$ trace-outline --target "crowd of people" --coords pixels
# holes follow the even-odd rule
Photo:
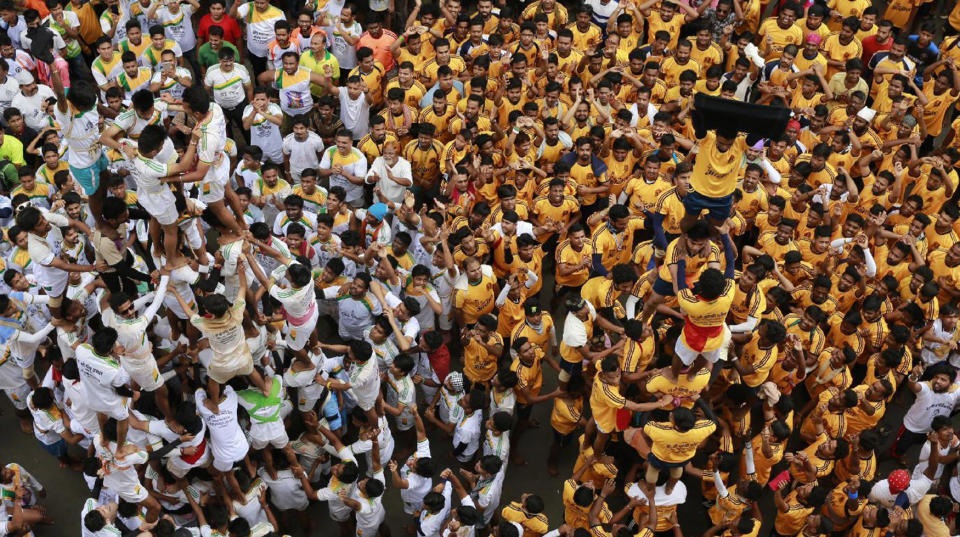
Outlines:
[[[0,0],[0,381],[25,435],[32,433],[63,480],[81,475],[90,494],[76,500],[82,537],[261,537],[300,534],[535,537],[757,537],[947,537],[960,533],[960,440],[950,419],[960,402],[960,136],[960,6],[957,2],[701,0],[533,0],[371,0],[367,3],[193,0]],[[75,535],[76,519],[51,525],[46,486],[15,461],[0,469],[0,536]],[[509,478],[523,464],[564,479],[559,489]],[[702,501],[702,516],[681,520],[677,507]],[[518,453],[525,440],[546,456],[528,462]],[[394,494],[397,511],[388,526],[384,499]],[[557,497],[562,501],[562,520],[546,512]],[[329,514],[318,519],[306,510],[319,502]],[[540,406],[550,429],[532,415]]]

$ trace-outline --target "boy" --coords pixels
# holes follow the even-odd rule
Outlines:
[[[69,166],[66,161],[60,159],[59,148],[54,144],[50,143],[46,143],[42,145],[41,153],[44,163],[36,171],[37,180],[51,186],[55,185],[54,178],[56,173],[62,171],[69,171]]]
[[[53,191],[52,185],[44,183],[38,181],[32,169],[24,167],[20,169],[19,175],[20,185],[13,189],[11,193],[11,198],[15,198],[18,194],[23,194],[29,197],[29,202],[32,206],[44,209],[50,209],[51,205],[51,198]]]
[[[327,190],[317,185],[318,174],[315,168],[306,168],[300,171],[300,184],[293,187],[292,193],[303,199],[304,203],[304,210],[316,214],[326,213],[326,208]]]
[[[128,159],[134,160],[134,178],[137,184],[138,201],[156,221],[163,232],[163,242],[167,263],[177,263],[182,256],[177,247],[178,240],[177,225],[178,211],[173,193],[165,183],[176,182],[183,182],[185,172],[191,168],[196,154],[199,132],[195,130],[185,156],[177,163],[169,164],[155,160],[162,148],[167,135],[159,125],[149,125],[142,130],[135,151],[129,143],[120,145]],[[160,229],[151,223],[150,233],[154,244],[160,243]]]
[[[262,168],[263,152],[260,147],[253,145],[249,145],[242,150],[241,157],[241,161],[237,166],[234,173],[234,183],[235,189],[238,187],[244,187],[251,189],[262,176]]]

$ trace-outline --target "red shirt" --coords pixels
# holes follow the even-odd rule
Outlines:
[[[862,46],[862,60],[864,65],[868,65],[873,55],[878,52],[890,50],[894,39],[890,37],[883,43],[879,43],[875,34],[866,38],[861,42]]]
[[[220,21],[214,21],[209,13],[200,18],[197,32],[197,36],[204,42],[209,41],[209,29],[213,26],[218,26],[222,28],[224,33],[224,39],[234,45],[239,47],[243,36],[241,29],[237,21],[231,17],[225,15]]]
[[[428,359],[433,370],[436,374],[441,384],[443,383],[450,370],[450,353],[445,343],[442,346],[428,354]]]

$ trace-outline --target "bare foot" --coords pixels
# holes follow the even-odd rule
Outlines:
[[[31,422],[28,420],[20,420],[19,426],[22,433],[26,434],[30,434],[34,431]]]
[[[555,477],[559,474],[557,464],[553,463],[550,464],[548,464],[548,472],[550,476]]]
[[[511,464],[513,464],[518,466],[522,466],[527,464],[527,461],[522,457],[518,455],[514,455],[511,459]]]

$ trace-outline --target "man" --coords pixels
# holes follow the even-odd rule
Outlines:
[[[222,49],[227,49],[233,51],[234,62],[240,62],[240,57],[239,50],[230,42],[225,39],[224,34],[224,30],[219,26],[211,26],[209,32],[207,41],[199,47],[197,55],[200,68],[201,77],[205,76],[208,69],[219,63],[219,54]]]
[[[357,41],[355,47],[358,50],[363,47],[370,48],[376,61],[383,65],[385,72],[391,71],[395,64],[395,60],[390,49],[392,44],[397,40],[397,36],[391,31],[384,28],[383,16],[378,13],[373,13],[368,17],[367,26],[367,31],[362,34]]]
[[[292,51],[287,51],[281,56],[282,68],[276,72],[274,83],[279,92],[280,106],[284,113],[285,125],[281,127],[281,131],[288,132],[286,127],[294,116],[309,113],[313,108],[312,86],[316,85],[320,87],[329,86],[333,84],[325,75],[306,68],[300,65],[300,55]],[[332,67],[328,70],[332,72]]]
[[[46,85],[38,84],[30,73],[22,73],[20,83],[20,93],[13,98],[11,105],[23,113],[27,127],[40,133],[51,126],[51,117],[45,112],[48,100],[56,98],[52,89]]]
[[[91,65],[91,69],[93,76],[95,82],[101,91],[101,98],[105,100],[105,93],[108,88],[116,85],[116,78],[123,70],[122,53],[118,51],[114,50],[112,41],[108,37],[103,37],[95,43],[95,49],[98,54]]]
[[[379,301],[370,293],[371,277],[366,273],[359,273],[352,282],[343,286],[332,286],[323,290],[324,298],[330,300],[337,299],[339,303],[338,321],[338,332],[345,341],[352,340],[362,340],[364,331],[372,326],[374,318],[382,313],[382,308]]]
[[[340,74],[340,67],[337,59],[326,47],[326,43],[325,34],[321,31],[314,31],[309,38],[309,49],[301,54],[299,60],[301,67],[306,68],[315,73],[325,73],[328,65],[332,80],[332,85],[338,85]],[[327,94],[324,86],[319,84],[310,83],[311,93],[315,99]]]
[[[724,322],[736,294],[736,287],[733,280],[734,247],[725,229],[720,233],[724,246],[725,272],[721,273],[717,268],[708,268],[702,273],[698,282],[692,289],[687,289],[688,263],[704,265],[690,254],[696,251],[682,248],[681,258],[674,257],[675,273],[674,281],[680,306],[686,317],[683,331],[677,340],[672,368],[673,376],[678,377],[682,364],[693,376],[708,363],[715,364],[726,352],[726,344],[730,337],[729,330]],[[652,299],[645,305],[642,320],[647,320],[658,303]],[[653,291],[658,294],[657,287],[665,287],[658,278]],[[695,236],[702,236],[705,231],[701,225]],[[682,239],[686,241],[693,229]],[[675,246],[673,253],[678,251]]]
[[[121,54],[121,60],[122,68],[117,77],[116,84],[124,93],[124,99],[130,99],[133,94],[141,89],[149,89],[149,85],[153,73],[149,67],[141,66],[138,61],[133,52],[127,51]]]
[[[212,92],[216,104],[230,121],[243,129],[243,111],[246,105],[252,100],[253,94],[252,80],[245,66],[236,62],[236,51],[223,46],[218,53],[218,65],[213,66],[206,72],[203,82],[206,89]]]
[[[268,0],[254,0],[246,3],[235,2],[232,6],[229,14],[233,19],[246,21],[246,34],[245,39],[250,61],[256,78],[267,69],[268,44],[275,36],[274,29],[275,23],[281,20],[286,20],[284,13],[279,8],[272,6]]]
[[[214,31],[218,34],[221,41],[226,41],[229,45],[235,49],[239,46],[243,37],[243,33],[236,19],[227,15],[225,4],[224,0],[212,0],[208,5],[209,13],[200,18],[197,30],[197,37],[200,43],[206,44],[211,42]],[[216,28],[220,30],[213,30]]]
[[[59,256],[63,241],[61,227],[75,225],[86,228],[85,224],[80,223],[56,213],[42,213],[40,209],[30,206],[20,211],[16,217],[17,226],[27,231],[28,239],[27,248],[34,266],[34,272],[45,293],[50,296],[49,308],[52,315],[58,319],[62,319],[61,304],[67,288],[68,272],[90,272],[98,269],[95,265],[82,265],[66,262]]]
[[[892,452],[896,456],[902,458],[910,447],[926,440],[931,428],[931,419],[939,415],[949,415],[960,391],[955,383],[956,371],[947,362],[940,362],[925,369],[920,365],[915,366],[907,377],[907,387],[916,395],[916,399],[904,416]],[[920,382],[920,374],[929,380]]]
[[[224,151],[226,143],[226,122],[222,109],[218,104],[210,102],[206,91],[198,86],[192,86],[184,92],[184,109],[197,123],[196,128],[200,133],[197,149],[198,162],[194,171],[180,176],[179,182],[188,182],[203,181],[201,199],[225,226],[239,233],[247,225],[242,220],[243,211],[232,188],[228,187],[230,168],[230,159]],[[229,203],[235,215],[231,214],[224,201]]]
[[[360,76],[355,74],[348,75],[346,79],[346,87],[336,86],[332,83],[333,71],[331,65],[323,65],[324,75],[322,84],[330,94],[338,95],[340,104],[340,117],[344,126],[352,135],[352,140],[360,140],[370,131],[370,108],[373,103],[373,99],[370,89]]]
[[[65,57],[70,66],[71,75],[86,80],[90,78],[89,71],[82,54],[85,45],[81,45],[80,26],[80,21],[77,14],[72,10],[66,11],[61,0],[48,2],[49,15],[40,22],[43,26],[48,27],[61,37],[65,46]]]

